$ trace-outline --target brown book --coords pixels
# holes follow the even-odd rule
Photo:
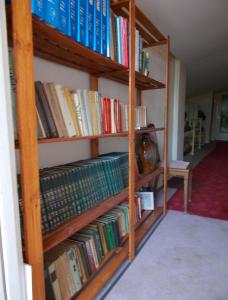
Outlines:
[[[42,104],[40,100],[40,96],[39,95],[38,90],[35,85],[35,93],[36,107],[39,117],[41,121],[41,123],[45,133],[45,137],[50,138],[51,136],[51,134],[47,121]]]
[[[52,91],[51,93],[50,86],[47,84],[49,83],[42,83],[45,95],[49,105],[50,109],[52,113],[53,119],[55,123],[59,138],[64,136],[62,130],[61,125],[59,121],[58,111],[56,105],[56,104],[52,96]]]
[[[55,86],[54,84],[49,82],[47,85],[49,87],[51,95],[52,95],[52,99],[55,104],[55,109],[57,116],[58,121],[62,131],[63,136],[66,137],[68,136],[68,134],[64,120],[61,109],[59,103],[58,97],[56,91]]]
[[[37,91],[39,100],[43,108],[43,109],[47,123],[52,138],[56,138],[58,137],[58,133],[56,127],[51,110],[46,96],[44,91],[42,83],[39,81],[38,81],[34,83]]]

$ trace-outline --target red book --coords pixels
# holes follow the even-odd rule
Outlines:
[[[107,128],[107,133],[111,133],[111,103],[110,98],[107,98],[106,101],[106,112]]]

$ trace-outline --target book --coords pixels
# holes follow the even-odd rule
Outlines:
[[[48,101],[43,85],[40,81],[36,81],[38,82],[35,82],[35,85],[38,97],[38,101],[40,101],[40,105],[42,106],[43,110],[47,123],[51,137],[53,137],[54,138],[59,136],[58,133],[54,120],[52,112],[50,107]]]
[[[58,125],[61,128],[62,134],[64,137],[68,136],[68,134],[65,122],[64,121],[63,115],[61,109],[58,98],[56,91],[55,86],[53,83],[49,82],[45,84],[48,86],[50,94],[50,98],[52,103],[53,108],[55,112]],[[57,127],[57,124],[56,125]]]
[[[70,33],[69,27],[70,13],[70,5],[69,0],[59,0],[59,30],[65,34],[65,35],[69,35]]]
[[[77,18],[77,29],[78,27],[77,34],[77,41],[86,46],[88,46],[88,0],[78,0],[79,4]]]
[[[71,118],[73,122],[74,128],[77,136],[81,135],[81,132],[78,119],[77,116],[76,112],[75,114],[75,109],[72,98],[71,94],[68,88],[66,87],[64,87],[64,94],[66,98],[67,104],[70,112]]]
[[[96,4],[95,19],[95,51],[99,53],[101,53],[102,34],[102,3],[101,1],[103,0],[96,0]]]
[[[101,0],[101,12],[102,10],[101,17],[102,36],[101,47],[101,53],[102,55],[110,57],[110,5],[109,0]]]
[[[72,278],[74,282],[75,288],[75,289],[74,293],[80,290],[82,287],[81,275],[80,268],[77,256],[76,251],[72,246],[66,253],[68,260],[69,265]]]
[[[78,32],[78,22],[77,22],[79,7],[79,0],[70,0],[69,7],[69,16],[70,14],[69,21],[69,36],[70,36],[75,40],[77,40]]]
[[[59,280],[57,276],[56,271],[55,263],[53,261],[48,267],[48,271],[50,275],[51,282],[54,295],[55,296],[55,300],[64,300],[64,298],[62,296],[59,284]]]
[[[95,51],[96,47],[96,32],[95,28],[96,8],[96,1],[94,0],[88,0],[88,33],[87,46],[91,49]]]
[[[31,0],[31,7],[32,13],[39,17],[42,21],[44,19],[45,15],[45,4],[46,0]]]
[[[67,299],[71,299],[75,292],[75,289],[68,262],[68,259],[65,251],[63,254],[56,259],[54,263],[59,284],[61,293],[64,300]]]
[[[55,28],[59,28],[59,0],[45,0],[45,5],[46,3],[45,10],[45,15],[44,19],[46,23],[47,23],[53,27]]]
[[[56,84],[55,87],[56,92],[59,103],[62,113],[65,125],[66,125],[67,133],[68,136],[71,137],[76,135],[76,131],[74,125],[71,115],[69,107],[68,107],[66,98],[64,92],[64,88],[62,85]]]
[[[53,120],[55,124],[58,135],[58,137],[63,137],[64,135],[63,131],[62,130],[61,123],[60,123],[58,110],[56,106],[56,103],[52,96],[52,93],[50,89],[50,85],[47,84],[49,83],[42,83],[45,95],[51,111],[53,118]]]

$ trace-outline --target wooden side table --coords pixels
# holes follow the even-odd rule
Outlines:
[[[188,202],[192,201],[191,200],[192,182],[192,164],[190,163],[186,166],[180,162],[179,161],[179,165],[177,161],[170,161],[168,164],[168,175],[183,178],[184,180],[184,211],[187,212]]]

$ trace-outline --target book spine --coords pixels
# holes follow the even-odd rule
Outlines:
[[[75,292],[79,291],[82,288],[81,275],[79,264],[76,255],[75,250],[72,248],[70,248],[67,252],[67,256],[70,270],[73,280],[73,281],[75,285]]]
[[[79,9],[77,17],[78,17],[78,28],[77,37],[77,41],[86,46],[88,45],[88,0],[78,0],[79,2]]]
[[[122,17],[117,17],[117,40],[118,56],[118,61],[121,65],[122,63],[122,40],[121,25],[121,21]]]
[[[70,0],[69,9],[70,11],[69,16],[70,14],[69,21],[69,34],[73,39],[77,40],[78,25],[77,21],[78,11],[79,7],[78,6],[79,0]]]
[[[70,5],[68,0],[60,0],[59,3],[59,27],[60,31],[67,35],[69,35],[69,18],[70,20],[69,11],[69,7]]]
[[[45,15],[45,5],[46,1],[44,0],[32,0],[31,3],[31,7],[32,13],[39,17],[42,21],[44,19]]]
[[[45,22],[46,22],[52,26],[56,28],[59,28],[59,0],[46,0],[45,17]]]
[[[101,23],[102,29],[102,36],[101,49],[101,53],[102,55],[110,57],[110,11],[110,5],[109,0],[101,0],[102,6],[102,19]]]
[[[95,51],[96,47],[95,46],[95,11],[96,7],[95,2],[97,1],[93,0],[88,0],[88,47],[93,50]]]
[[[101,53],[102,34],[101,18],[102,10],[101,5],[101,1],[103,0],[96,0],[96,14],[95,21],[96,39],[95,46],[96,44],[95,50],[96,52]]]
[[[106,24],[107,24],[106,27],[106,45],[107,51],[106,56],[110,58],[111,58],[111,24],[110,20],[111,22],[110,15],[110,0],[106,0],[106,21],[107,19]]]

